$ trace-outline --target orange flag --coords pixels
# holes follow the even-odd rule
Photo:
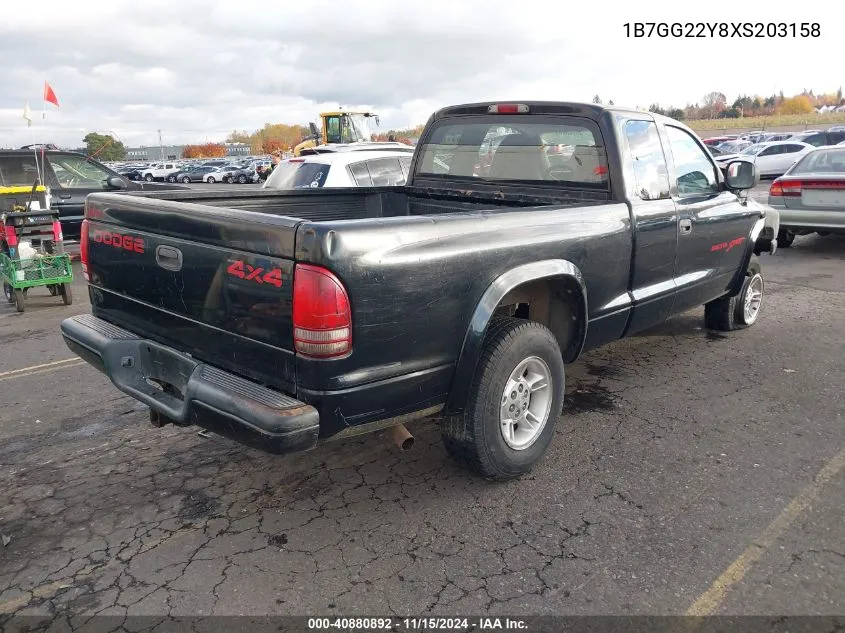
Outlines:
[[[59,107],[59,103],[55,93],[52,88],[46,80],[44,86],[44,91],[43,98],[45,102],[49,102],[53,104],[57,107]]]

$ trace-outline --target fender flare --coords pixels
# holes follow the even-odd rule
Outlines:
[[[581,353],[586,338],[587,322],[587,290],[583,275],[578,267],[570,261],[561,259],[549,259],[521,265],[502,274],[489,285],[476,306],[469,323],[458,359],[446,407],[446,413],[458,413],[462,412],[467,400],[475,372],[482,353],[484,337],[489,323],[499,303],[510,291],[526,283],[550,278],[565,277],[574,281],[580,289],[583,317],[582,330],[574,352],[575,358]]]
[[[740,266],[735,273],[730,286],[730,291],[727,295],[732,297],[737,295],[741,292],[745,276],[756,249],[756,242],[762,231],[765,225],[765,218],[760,218],[754,224],[750,231],[747,245]]]

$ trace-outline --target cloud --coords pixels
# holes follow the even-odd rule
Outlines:
[[[323,5],[245,0],[235,3],[147,0],[140,3],[87,4],[41,0],[36,18],[25,4],[6,4],[0,24],[0,51],[4,88],[0,93],[0,146],[14,146],[38,140],[78,146],[86,131],[114,130],[124,142],[155,144],[160,130],[166,143],[218,140],[234,129],[254,130],[267,122],[301,123],[315,119],[321,108],[368,107],[380,112],[384,128],[423,123],[435,108],[448,104],[496,99],[590,100],[594,94],[633,106],[656,102],[681,106],[700,100],[705,92],[718,89],[732,98],[735,94],[835,90],[844,79],[833,62],[835,13],[820,10],[821,38],[629,38],[623,25],[633,22],[770,21],[799,24],[807,20],[800,6],[780,1],[747,1],[724,12],[702,11],[697,5],[660,2],[565,3],[461,0],[409,3],[365,0]],[[41,106],[41,86],[48,79],[62,104],[58,111],[49,106],[46,123],[38,117],[29,130],[21,117],[26,100],[37,111]]]

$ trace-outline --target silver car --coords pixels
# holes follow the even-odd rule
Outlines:
[[[780,212],[780,228],[778,234],[778,247],[790,247],[796,235],[815,233],[822,235],[830,233],[845,233],[845,146],[826,146],[817,148],[806,154],[782,176],[773,181],[769,191],[768,204]]]

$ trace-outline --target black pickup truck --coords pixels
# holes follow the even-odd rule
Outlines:
[[[662,322],[669,317],[703,304],[706,327],[729,331],[754,324],[760,311],[764,283],[757,254],[773,249],[765,208],[742,194],[759,180],[753,163],[737,160],[721,170],[694,133],[677,121],[645,112],[575,102],[468,103],[433,113],[419,141],[406,186],[381,188],[94,194],[87,197],[81,249],[93,313],[67,319],[60,325],[65,341],[75,353],[108,375],[118,389],[149,405],[152,424],[197,425],[271,453],[286,453],[314,448],[319,442],[382,429],[403,432],[405,422],[438,414],[446,451],[483,477],[506,479],[527,472],[549,446],[564,397],[564,367],[588,350]]]

